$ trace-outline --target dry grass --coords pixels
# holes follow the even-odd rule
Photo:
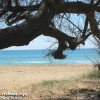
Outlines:
[[[82,75],[79,77],[66,80],[62,80],[58,81],[59,80],[53,80],[43,81],[42,83],[36,84],[32,84],[31,86],[27,87],[26,88],[29,94],[28,95],[26,98],[23,99],[28,100],[82,100],[86,97],[90,97],[95,95],[95,94],[100,92],[100,77],[98,77],[98,74],[94,74],[94,70],[93,72],[89,72],[88,74],[84,75]]]

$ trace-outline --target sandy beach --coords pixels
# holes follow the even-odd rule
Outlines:
[[[93,69],[92,65],[33,65],[29,66],[0,66],[0,90],[20,90],[20,89],[32,84],[36,84],[41,82],[45,80],[59,80],[68,79],[73,77],[77,77],[90,71]]]

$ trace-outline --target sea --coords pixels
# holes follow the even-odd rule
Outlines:
[[[35,65],[39,64],[37,65],[44,64],[91,64],[95,61],[98,61],[100,57],[100,54],[98,57],[98,49],[93,48],[90,48],[86,49],[78,49],[73,51],[69,50],[64,51],[64,54],[66,54],[66,59],[61,60],[55,59],[54,58],[50,56],[45,56],[47,55],[49,50],[45,49],[47,50],[1,50],[0,53],[0,65]]]

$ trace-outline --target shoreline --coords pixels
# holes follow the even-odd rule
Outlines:
[[[63,66],[68,65],[66,66],[70,65],[69,66],[73,65],[71,66],[76,65],[74,66],[79,65],[79,66],[82,65],[94,65],[91,63],[89,64],[28,64],[24,65],[26,64],[21,64],[9,65],[0,65],[0,67],[6,66],[4,67],[11,66],[25,66],[23,67],[27,66],[25,67],[30,66],[36,66],[34,67],[39,66],[58,66],[56,65],[61,66]]]

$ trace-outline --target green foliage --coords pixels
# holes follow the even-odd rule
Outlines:
[[[100,79],[100,71],[93,70],[93,71],[87,74],[83,75],[83,78],[91,79],[95,80],[96,79]]]
[[[49,80],[47,81],[43,81],[41,85],[45,87],[48,86],[46,87],[50,86],[53,86],[58,83],[60,82],[56,80]]]
[[[80,94],[81,93],[91,92],[95,92],[95,90],[86,88],[83,88],[78,90]]]

